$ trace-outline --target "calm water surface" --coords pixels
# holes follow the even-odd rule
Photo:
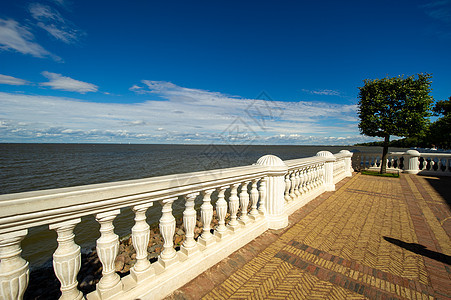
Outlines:
[[[323,146],[282,146],[190,145],[129,145],[107,144],[0,144],[0,194],[15,193],[115,181],[143,178],[164,175],[247,165],[254,163],[263,155],[272,154],[284,160],[313,156],[319,151],[326,150],[336,153],[344,149],[365,152],[381,152],[381,148],[367,147]],[[24,258],[30,262],[32,268],[47,264],[57,246],[55,232],[48,230],[47,225],[30,229],[22,244]],[[92,216],[82,218],[82,223],[78,224],[75,229],[77,243],[86,251],[92,248],[99,235],[99,226]],[[130,209],[124,209],[115,222],[115,232],[121,236],[129,234],[133,225],[133,215]],[[160,207],[154,207],[148,211],[148,223],[156,222],[161,216]]]

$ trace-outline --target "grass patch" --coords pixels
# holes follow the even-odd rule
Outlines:
[[[362,169],[361,174],[366,175],[376,176],[387,177],[398,178],[400,177],[399,173],[386,173],[382,174],[377,171],[373,171],[363,170]]]

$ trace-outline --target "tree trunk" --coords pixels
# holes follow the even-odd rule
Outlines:
[[[388,152],[389,142],[390,137],[391,136],[387,135],[384,140],[383,147],[383,153],[382,155],[380,173],[382,174],[386,173],[387,160],[387,156]]]

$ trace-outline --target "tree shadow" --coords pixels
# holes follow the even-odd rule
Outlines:
[[[384,236],[383,238],[387,241],[391,243],[407,250],[423,256],[425,256],[438,261],[444,263],[448,265],[451,265],[451,256],[446,255],[441,253],[430,250],[429,250],[424,246],[420,244],[414,243],[407,243],[397,239]]]
[[[424,179],[428,182],[430,186],[434,188],[446,202],[449,208],[451,209],[451,177],[446,177],[442,176],[444,177],[424,177]]]

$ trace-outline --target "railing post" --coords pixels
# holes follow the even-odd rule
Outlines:
[[[326,157],[325,158],[327,159],[325,163],[324,172],[324,177],[325,191],[334,191],[335,187],[333,175],[334,163],[336,159],[332,153],[328,151],[321,151],[316,154],[316,156]]]
[[[266,217],[268,221],[268,227],[271,229],[278,229],[286,227],[288,224],[288,216],[285,211],[285,201],[284,197],[285,187],[285,174],[287,173],[288,169],[285,163],[279,158],[273,155],[266,155],[260,158],[259,158],[256,164],[270,167],[268,177],[267,175],[266,198]]]
[[[0,235],[0,298],[9,300],[22,299],[28,284],[29,275],[28,262],[21,257],[21,253],[22,251],[20,243],[28,233],[26,229]]]
[[[62,294],[60,299],[66,299],[71,300],[78,299],[82,299],[83,295],[77,288],[78,283],[77,280],[77,275],[81,266],[81,262],[80,247],[74,241],[74,235],[73,230],[76,225],[81,222],[80,218],[75,219],[59,223],[49,225],[49,229],[56,230],[57,234],[58,247],[53,255],[53,263],[54,271],[61,284],[61,290]]]
[[[419,171],[419,158],[421,155],[418,151],[414,150],[408,150],[402,155],[406,158],[405,159],[403,163],[404,165],[403,172],[409,174],[417,174]]]
[[[338,153],[342,153],[345,157],[344,163],[345,165],[345,176],[348,177],[352,177],[352,172],[354,172],[353,168],[352,167],[352,159],[353,153],[347,150],[342,150]],[[382,162],[380,160],[380,166]],[[376,159],[377,161],[377,158]]]

